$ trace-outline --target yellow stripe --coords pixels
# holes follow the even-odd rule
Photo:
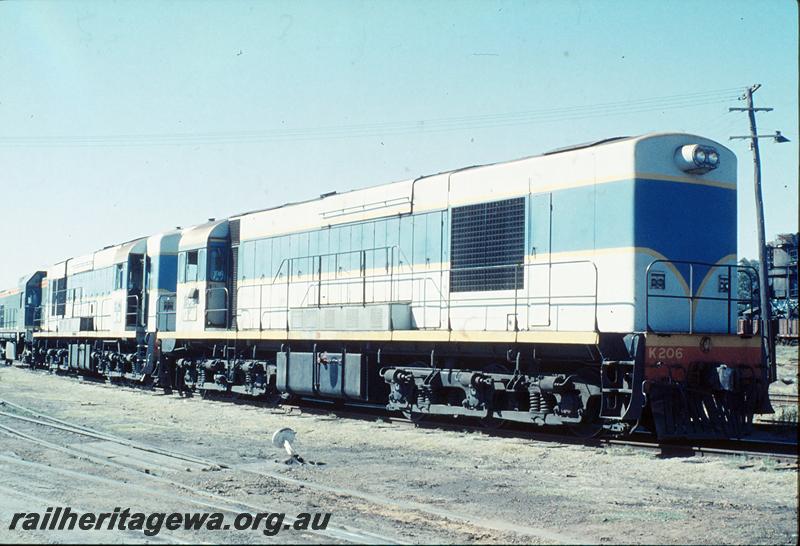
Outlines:
[[[136,336],[135,332],[33,332],[33,338],[93,338],[116,339],[132,339]]]
[[[683,289],[684,294],[688,295],[689,291],[689,287],[685,280],[675,266],[662,254],[650,248],[644,247],[611,247],[613,248],[591,249],[576,251],[571,251],[557,252],[549,254],[543,254],[542,257],[533,258],[530,256],[526,257],[526,264],[541,264],[552,263],[556,266],[559,261],[566,261],[578,259],[589,259],[596,256],[630,253],[637,253],[646,254],[658,260],[667,260],[663,264],[666,268],[670,270],[680,283]]]
[[[338,341],[426,342],[445,343],[449,342],[470,343],[542,343],[583,344],[594,345],[599,342],[599,334],[595,332],[572,332],[538,331],[511,332],[501,331],[464,331],[424,330],[370,331],[284,331],[286,330],[242,331],[237,332],[220,330],[220,331],[186,332],[159,332],[159,338],[164,339],[207,340],[221,339],[282,341],[286,340],[305,341],[325,340]]]
[[[392,341],[401,342],[449,342],[449,332],[445,330],[397,330],[392,332]]]
[[[540,331],[522,331],[517,333],[517,341],[520,343],[539,343],[564,344],[595,345],[599,343],[599,333],[587,331],[578,332]]]
[[[495,342],[514,343],[516,340],[516,332],[486,331],[452,331],[450,334],[450,342],[476,343],[483,342]]]
[[[712,275],[718,267],[723,267],[727,273],[727,262],[733,261],[734,263],[729,265],[736,266],[736,254],[730,254],[717,261],[714,265],[709,267],[709,270],[701,282],[696,292],[698,296],[702,295],[704,289],[707,283],[712,279]],[[730,294],[734,287],[734,279],[732,278],[736,272],[736,268],[731,266],[731,274],[728,279],[729,285],[729,292]],[[695,315],[697,306],[700,302],[700,300],[694,300],[693,305],[692,314]],[[708,301],[715,301],[713,300],[705,300]]]
[[[158,334],[158,339],[172,339],[195,340],[222,339],[236,339],[237,332],[228,330],[219,330],[215,331],[199,331],[169,332],[160,331]]]
[[[315,340],[352,341],[358,341],[367,339],[370,341],[391,341],[391,331],[371,331],[367,332],[361,331],[290,331],[288,334],[288,340],[311,341]]]

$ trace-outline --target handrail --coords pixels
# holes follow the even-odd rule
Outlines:
[[[318,268],[300,280],[273,278],[273,282],[266,282],[237,286],[236,329],[263,329],[272,314],[279,313],[277,320],[287,327],[290,309],[297,308],[401,302],[411,302],[418,307],[439,309],[438,325],[422,325],[423,328],[442,328],[444,317],[449,317],[451,310],[459,308],[514,305],[514,330],[548,327],[553,327],[551,310],[554,305],[592,305],[592,329],[598,330],[598,293],[599,275],[597,265],[591,260],[569,260],[561,262],[550,262],[459,268],[411,269],[407,272],[395,272],[393,246],[349,252],[362,254],[361,264],[354,277],[338,278],[335,271],[327,278],[323,278]],[[513,288],[496,290],[490,292],[507,292],[508,296],[487,295],[482,291],[453,293],[445,287],[449,285],[448,275],[454,271],[490,271],[499,269],[514,270]],[[587,265],[592,270],[585,293],[557,294],[553,292],[552,281],[553,270],[560,267]],[[388,273],[366,274],[363,256],[366,252],[387,250],[392,252]],[[531,292],[531,284],[536,283],[531,274],[540,268],[548,270],[545,291],[541,296]],[[534,323],[531,318],[531,308],[538,305],[546,305],[547,317],[545,321]],[[342,296],[322,304],[322,287],[329,289],[338,287]],[[527,325],[519,328],[520,308],[527,309]],[[305,291],[296,298],[291,298],[292,286],[305,286]],[[375,286],[386,285],[383,296],[376,295]],[[358,296],[348,290],[357,285],[361,287]],[[246,299],[241,296],[243,290],[253,291]],[[243,317],[250,317],[245,326],[241,327]],[[405,289],[407,282],[409,298],[403,298]],[[271,289],[281,286],[280,296]],[[280,304],[272,305],[277,296]],[[296,259],[283,259],[282,264]],[[254,312],[258,313],[257,324],[254,318]],[[264,294],[266,288],[270,288],[268,295]],[[518,282],[521,274],[524,282]],[[270,329],[277,326],[270,323]],[[310,256],[299,259],[316,258]],[[590,300],[584,303],[577,300]],[[317,290],[317,297],[312,296]]]
[[[113,303],[110,297],[101,298],[97,297],[86,300],[81,299],[78,303],[79,314],[75,315],[73,307],[73,316],[69,319],[80,318],[92,318],[93,322],[93,331],[111,331],[110,327],[104,327],[104,319],[110,318],[113,314],[104,312],[106,304]],[[56,321],[68,318],[57,314],[50,315],[44,311],[53,304],[51,303],[43,303],[39,305],[31,305],[25,306],[26,310],[33,309],[32,328],[39,331],[50,331],[50,321]],[[83,312],[87,306],[94,310],[87,313]]]
[[[141,326],[140,317],[140,313],[141,309],[139,296],[136,294],[129,294],[126,298],[126,305],[125,322],[123,328],[128,328],[128,317],[135,317],[135,322],[132,326],[138,327]],[[130,302],[131,298],[134,298],[135,306],[133,311],[127,311],[128,308],[130,308]]]
[[[655,332],[650,323],[650,298],[671,299],[687,299],[689,306],[689,327],[687,333],[691,334],[695,333],[695,301],[722,301],[727,303],[727,333],[731,335],[731,319],[732,303],[749,303],[752,309],[756,301],[754,296],[759,277],[758,272],[754,267],[735,264],[723,264],[681,260],[655,259],[647,267],[645,273],[646,296],[645,301],[645,324],[648,332]],[[660,294],[651,293],[650,279],[653,267],[659,263],[689,265],[689,276],[688,295]],[[727,270],[728,288],[726,297],[701,296],[694,294],[694,266],[708,268],[707,277],[711,274],[714,269],[723,269]],[[738,296],[738,273],[745,273],[750,281],[750,298],[731,298],[732,291],[736,288]],[[735,268],[737,274],[735,285],[732,273]]]

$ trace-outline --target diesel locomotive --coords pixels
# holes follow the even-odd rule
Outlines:
[[[736,437],[746,434],[755,413],[771,412],[767,388],[774,374],[765,359],[759,322],[738,320],[741,309],[755,306],[737,295],[742,282],[758,286],[757,271],[737,265],[736,157],[727,147],[700,136],[675,133],[609,139],[506,162],[469,167],[237,215],[122,243],[61,262],[23,278],[18,287],[0,293],[0,333],[6,358],[57,371],[105,376],[111,380],[145,382],[188,392],[221,392],[257,397],[310,398],[344,404],[381,404],[416,421],[431,415],[473,418],[491,427],[511,420],[535,426],[556,425],[582,432],[628,433],[643,427],[663,437]]]

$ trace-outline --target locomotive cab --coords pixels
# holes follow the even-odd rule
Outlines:
[[[174,331],[176,318],[175,307],[176,302],[178,250],[181,234],[180,230],[176,230],[151,236],[147,241],[147,259],[149,263],[149,269],[147,279],[148,294],[147,303],[147,332],[164,331]]]
[[[229,258],[230,238],[228,220],[214,221],[185,230],[180,237],[178,257],[177,314],[176,322],[178,330],[191,331],[226,328],[229,322],[230,313],[229,274]]]

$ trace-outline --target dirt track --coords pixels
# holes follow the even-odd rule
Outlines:
[[[578,446],[563,446],[473,433],[423,429],[317,415],[274,412],[263,407],[172,396],[90,383],[7,367],[0,369],[0,397],[66,420],[125,438],[226,463],[230,469],[212,470],[151,454],[134,453],[87,438],[0,416],[0,423],[60,445],[74,445],[97,457],[139,468],[132,471],[101,465],[0,434],[0,542],[101,542],[162,541],[219,542],[332,542],[335,538],[288,530],[270,538],[256,531],[161,532],[156,538],[118,531],[30,532],[7,530],[12,512],[65,504],[79,510],[110,511],[121,504],[145,511],[199,511],[198,497],[175,483],[273,511],[332,511],[331,524],[402,542],[631,543],[797,543],[797,471],[767,461],[691,458],[662,459],[626,448],[601,449]],[[322,465],[285,466],[285,455],[270,443],[271,432],[285,425],[297,430],[300,454]],[[82,474],[58,473],[54,468],[66,468]],[[279,479],[275,475],[309,482],[305,484]]]

